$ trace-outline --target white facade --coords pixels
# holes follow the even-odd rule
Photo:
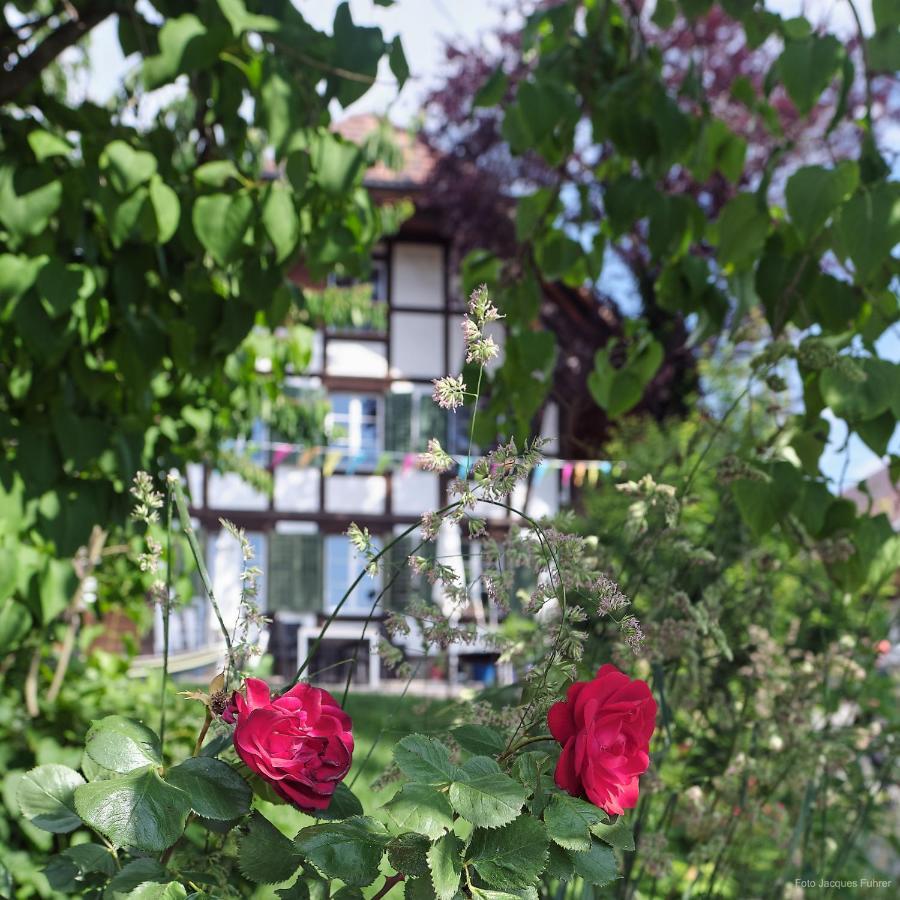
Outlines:
[[[331,404],[329,446],[343,450],[341,460],[327,477],[322,474],[322,458],[299,464],[295,453],[273,465],[273,496],[264,496],[232,474],[190,471],[193,511],[204,525],[209,566],[221,605],[233,613],[240,571],[239,553],[226,546],[232,539],[216,525],[221,516],[247,529],[258,549],[256,563],[264,572],[264,611],[274,620],[268,643],[282,674],[289,674],[361,567],[344,532],[353,521],[383,542],[446,502],[448,477],[419,470],[407,455],[423,450],[428,439],[436,435],[451,453],[467,454],[468,419],[439,409],[431,399],[432,379],[462,371],[462,301],[448,290],[447,253],[444,243],[397,239],[385,245],[375,262],[374,299],[387,305],[384,331],[329,332],[318,335],[311,371],[298,380],[305,385],[321,385]],[[364,634],[364,623],[383,585],[366,577],[340,611],[340,623],[322,642],[321,662],[357,654],[355,679],[372,684],[384,676],[373,657],[384,608],[398,609],[409,592],[435,590],[408,572],[398,587],[386,592]],[[436,548],[443,561],[457,557],[460,571],[471,585],[472,607],[463,612],[487,632],[497,624],[497,612],[486,607],[479,580],[477,545],[463,568],[463,538],[458,529],[443,528]],[[505,674],[494,666],[490,647],[452,648],[443,664],[450,679],[493,680]],[[553,514],[559,504],[559,474],[555,469],[528,487],[523,485],[511,500],[533,517]],[[511,523],[506,510],[488,505],[481,512],[499,534]],[[414,626],[404,649],[410,660],[423,656]],[[209,616],[206,641],[217,642],[216,622]],[[544,418],[556,432],[556,411],[550,408]],[[415,544],[403,544],[407,554]]]

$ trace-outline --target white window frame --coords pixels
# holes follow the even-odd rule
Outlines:
[[[323,540],[323,587],[325,613],[332,613],[348,588],[359,575],[365,566],[365,560],[355,549],[345,534],[327,534]],[[365,575],[340,609],[339,616],[369,616],[373,602],[382,590],[382,575],[380,570],[375,576]],[[344,558],[334,557],[335,552],[340,552]],[[379,599],[376,614],[380,613],[381,603]],[[373,541],[377,549],[379,542]]]
[[[363,451],[362,426],[369,418],[363,414],[363,400],[375,400],[375,446],[366,452],[371,456],[362,460],[362,467],[369,463],[374,466],[384,447],[384,406],[383,397],[377,394],[364,393],[334,392],[328,397],[332,407],[326,418],[326,425],[329,435],[329,443],[337,449],[346,450],[347,458],[341,461],[343,468]],[[334,410],[334,401],[339,397],[349,399],[348,412],[337,414]],[[341,428],[346,424],[346,434],[340,437],[333,434],[339,416],[342,420],[346,415],[346,422],[340,421]]]

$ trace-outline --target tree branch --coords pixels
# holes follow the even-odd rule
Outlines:
[[[29,55],[24,57],[0,79],[0,105],[6,104],[14,99],[32,83],[62,52],[75,43],[115,11],[115,4],[106,0],[99,0],[86,6],[79,14],[77,18],[69,19],[51,32]]]

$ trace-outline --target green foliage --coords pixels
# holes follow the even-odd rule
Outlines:
[[[191,808],[198,815],[208,819],[228,821],[239,818],[249,812],[252,795],[251,789],[239,774],[226,763],[217,759],[201,757],[193,757],[166,772],[166,782],[182,790],[189,796]]]
[[[136,59],[137,77],[120,88],[107,107],[77,101],[43,69],[65,48],[86,39],[103,17],[98,6],[78,21],[74,5],[32,27],[29,16],[3,24],[36,51],[27,64],[18,59],[0,95],[0,302],[3,435],[0,450],[0,534],[19,549],[15,589],[0,596],[0,643],[17,647],[26,637],[25,607],[42,635],[64,609],[75,588],[53,572],[87,542],[93,526],[122,527],[128,517],[127,489],[137,468],[155,472],[201,458],[225,468],[238,465],[222,447],[227,439],[247,435],[259,418],[297,440],[321,434],[322,409],[281,396],[285,373],[302,370],[309,360],[312,333],[294,320],[286,334],[274,330],[304,309],[304,298],[287,277],[297,255],[317,279],[338,267],[354,275],[385,228],[395,227],[403,210],[376,207],[360,186],[365,166],[379,156],[381,144],[360,149],[329,130],[329,103],[350,103],[368,90],[384,57],[402,80],[406,66],[400,43],[353,22],[346,3],[338,8],[331,35],[314,30],[290,3],[245,4],[244,0],[203,0],[186,12],[173,5],[121,14],[117,35],[124,55]],[[150,90],[168,89],[174,98],[151,122],[131,114]],[[268,376],[255,369],[263,342],[273,366]]]
[[[70,833],[82,823],[75,809],[74,793],[77,787],[84,784],[84,779],[75,771],[65,766],[56,764],[48,764],[33,769],[19,781],[17,794],[18,804],[22,814],[34,825],[44,830],[56,833]]]
[[[356,816],[345,821],[313,826],[303,829],[296,837],[295,844],[303,859],[309,862],[326,878],[338,878],[349,886],[362,887],[372,883],[377,876],[381,860],[389,842],[389,837],[385,827],[373,819],[363,816]]]
[[[105,837],[116,847],[132,847],[139,850],[161,852],[174,843],[183,832],[191,806],[191,798],[182,790],[166,783],[153,767],[145,767],[120,776],[104,779],[81,785],[75,792],[75,808],[83,821]]]
[[[499,829],[476,829],[466,850],[466,859],[490,887],[504,891],[515,891],[529,887],[546,867],[548,852],[547,834],[542,823],[530,816],[524,815]]]
[[[288,880],[299,867],[301,860],[297,847],[287,838],[258,811],[254,811],[247,824],[247,831],[240,841],[238,860],[241,873],[251,881],[264,884],[273,884]]]
[[[450,761],[449,749],[437,739],[420,735],[410,735],[401,739],[394,749],[394,758],[397,765],[406,776],[418,783],[432,785],[444,785],[456,780],[461,774],[460,769]]]
[[[604,823],[605,815],[595,806],[582,800],[564,795],[554,795],[544,813],[544,821],[549,837],[556,843],[569,850],[586,851],[591,848],[591,829]]]
[[[427,785],[406,783],[384,807],[391,820],[399,829],[423,834],[435,841],[452,827],[452,809],[446,795]]]

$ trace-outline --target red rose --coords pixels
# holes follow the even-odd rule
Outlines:
[[[648,745],[655,726],[657,706],[645,681],[631,679],[611,664],[602,665],[593,681],[572,683],[567,693],[567,699],[553,705],[548,712],[548,725],[553,736],[563,747],[555,773],[555,784],[573,796],[584,797],[610,814],[620,814],[636,805],[639,791],[638,779],[649,767]]]
[[[247,678],[246,697],[238,693],[234,697],[237,723],[234,734],[235,749],[246,765],[268,782],[281,797],[301,810],[326,809],[337,786],[349,772],[354,744],[351,719],[327,691],[300,683],[272,701],[268,685],[259,679]]]

